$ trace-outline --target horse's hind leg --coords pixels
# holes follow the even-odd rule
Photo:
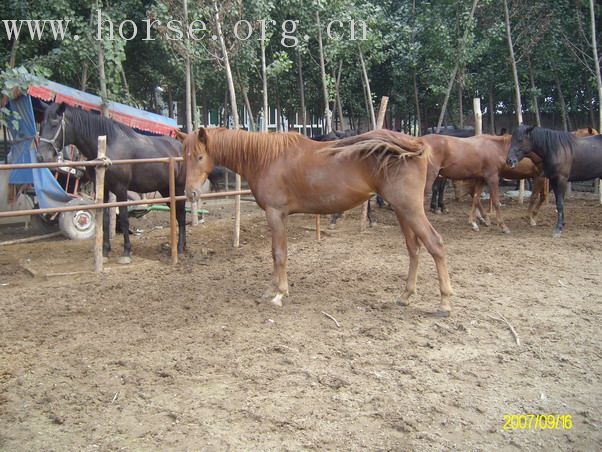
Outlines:
[[[490,196],[492,201],[494,205],[496,216],[496,220],[498,225],[501,229],[503,233],[509,234],[510,232],[502,217],[501,212],[499,198],[499,179],[497,175],[494,177],[490,177],[487,181],[490,191]]]
[[[274,291],[276,292],[270,302],[277,306],[282,306],[282,298],[288,294],[287,268],[287,233],[286,229],[287,223],[287,214],[279,210],[272,208],[266,208],[266,218],[272,234],[272,240],[273,274],[273,290],[268,290],[264,296],[271,297]]]
[[[538,212],[541,206],[545,200],[545,192],[546,178],[542,176],[535,177],[533,192],[530,200],[528,209],[530,225],[535,227],[537,224],[536,220]]]
[[[441,297],[441,301],[437,316],[448,316],[451,310],[450,298],[453,293],[449,277],[442,238],[432,226],[428,220],[424,211],[423,198],[411,185],[405,190],[399,190],[399,187],[392,186],[382,195],[391,203],[402,226],[402,229],[409,228],[417,239],[425,246],[434,259],[438,274]],[[409,234],[406,238],[409,254],[417,257],[413,260],[410,256],[410,268],[408,274],[408,288],[403,294],[407,294],[415,290],[415,283],[418,261],[416,251],[412,242],[408,243]]]
[[[409,268],[406,283],[406,287],[397,304],[404,306],[408,306],[410,303],[409,298],[416,292],[417,272],[419,263],[420,243],[412,229],[401,216],[397,215],[397,217],[403,232],[409,257]]]
[[[447,213],[449,212],[444,203],[445,199],[445,191],[447,184],[447,178],[442,177],[440,182],[439,183],[438,192],[439,190],[438,197],[438,203],[437,205],[439,213]]]
[[[423,244],[434,259],[438,274],[441,297],[441,303],[437,315],[443,317],[448,317],[451,311],[450,298],[453,293],[449,276],[442,237],[437,232],[430,223],[423,211],[421,212],[416,209],[412,212],[408,212],[404,209],[399,211],[416,236]]]
[[[336,229],[337,220],[342,217],[342,214],[340,213],[336,213],[331,215],[330,223],[328,227],[330,229]]]

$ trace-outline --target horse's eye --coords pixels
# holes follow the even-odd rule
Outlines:
[[[202,161],[203,159],[203,155],[199,155],[198,157],[198,161]]]

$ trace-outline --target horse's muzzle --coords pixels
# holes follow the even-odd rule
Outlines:
[[[512,168],[515,168],[517,166],[518,162],[516,159],[507,159],[506,164]]]

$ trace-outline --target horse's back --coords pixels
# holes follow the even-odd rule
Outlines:
[[[602,135],[596,135],[578,139],[573,147],[572,163],[569,178],[572,181],[587,180],[602,177]]]

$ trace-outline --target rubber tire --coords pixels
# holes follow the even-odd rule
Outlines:
[[[68,238],[72,240],[86,240],[95,236],[95,210],[88,210],[84,208],[77,211],[64,212],[59,215],[59,226],[62,233]],[[70,201],[67,205],[79,205],[84,206],[92,204],[89,201],[81,199],[75,199]],[[87,220],[84,227],[80,227],[76,226],[76,222],[81,219],[81,221]]]

